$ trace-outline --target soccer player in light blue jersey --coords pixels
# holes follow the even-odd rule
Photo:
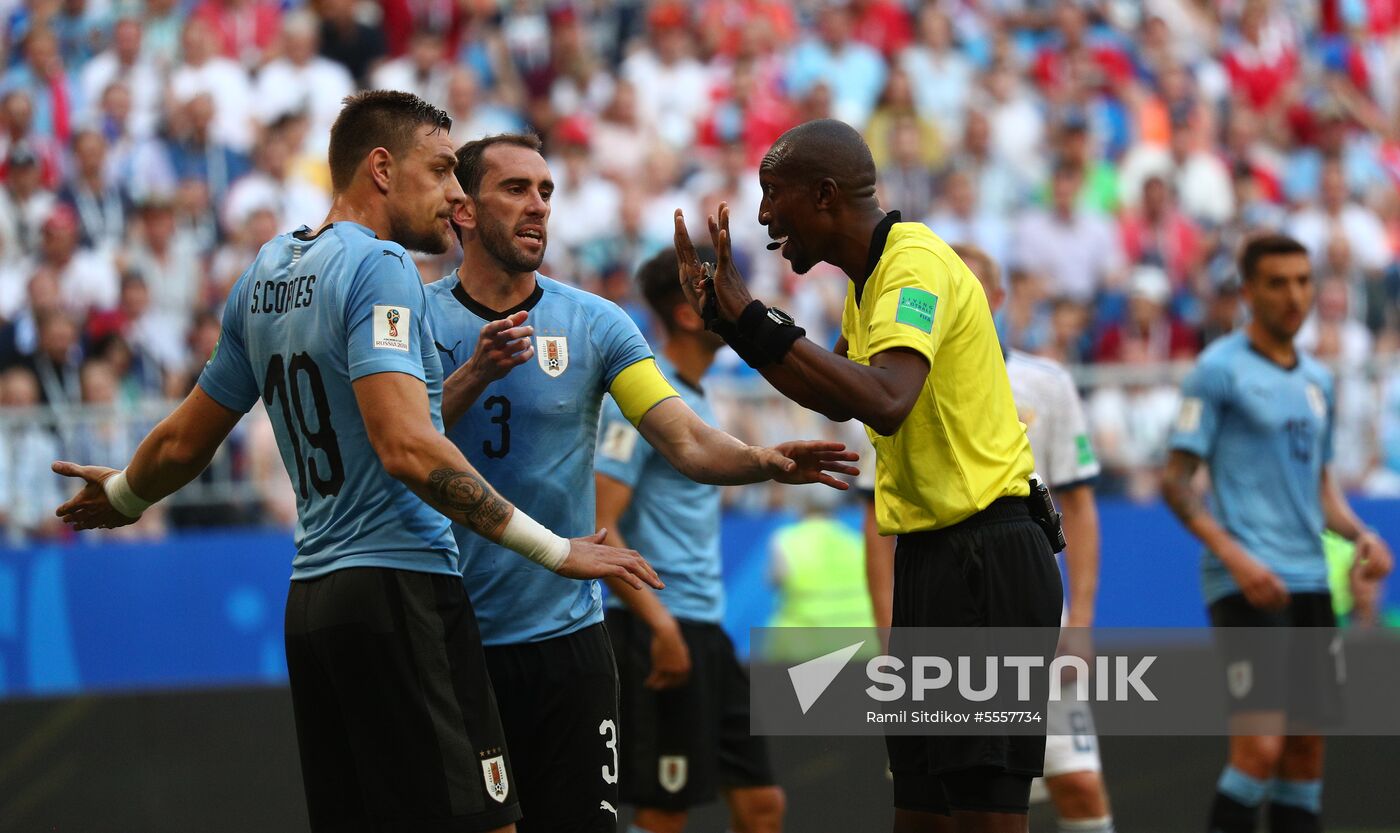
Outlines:
[[[503,135],[470,142],[457,150],[457,174],[467,198],[454,217],[461,234],[465,260],[455,273],[428,287],[429,318],[447,373],[443,413],[451,438],[506,497],[556,529],[594,530],[593,454],[602,397],[610,391],[627,417],[664,456],[690,478],[716,483],[744,483],[769,479],[846,486],[828,472],[851,472],[852,455],[840,443],[797,442],[766,449],[750,447],[707,425],[686,406],[657,368],[648,345],[627,315],[613,303],[536,273],[545,255],[553,182],[535,136]],[[618,774],[617,676],[597,583],[577,584],[509,558],[499,547],[454,526],[463,557],[464,580],[477,614],[524,809],[523,830],[580,833],[615,830]]]
[[[198,475],[229,432],[260,397],[269,411],[280,452],[297,495],[296,551],[286,613],[286,653],[311,827],[315,831],[421,830],[512,831],[521,811],[475,618],[459,579],[460,562],[450,523],[532,558],[544,572],[581,578],[620,575],[661,585],[637,555],[601,545],[598,534],[567,542],[500,497],[442,433],[439,405],[444,376],[426,319],[425,289],[407,249],[441,253],[452,243],[451,215],[462,201],[446,113],[407,93],[379,91],[349,97],[330,134],[329,157],[334,195],[330,214],[315,231],[305,226],[269,241],[230,292],[219,345],[189,397],[144,440],[125,471],[57,462],[54,471],[87,481],[80,493],[57,512],[77,529],[121,527]]]
[[[1252,316],[1244,328],[1211,344],[1183,385],[1181,409],[1172,436],[1163,489],[1166,500],[1188,530],[1205,545],[1201,568],[1204,597],[1226,658],[1232,725],[1258,734],[1234,734],[1208,822],[1210,833],[1250,833],[1256,826],[1259,806],[1268,798],[1271,833],[1313,833],[1320,830],[1324,738],[1302,732],[1337,718],[1340,704],[1340,661],[1329,638],[1315,638],[1336,626],[1321,535],[1326,528],[1356,543],[1355,584],[1376,584],[1390,572],[1393,560],[1385,543],[1356,517],[1329,472],[1335,404],[1333,376],[1322,364],[1295,347],[1294,340],[1312,304],[1314,289],[1307,250],[1292,238],[1270,234],[1247,241],[1240,258],[1243,295]],[[1293,645],[1245,646],[1229,632],[1231,627],[1291,627]],[[1203,462],[1210,475],[1211,512],[1192,480]],[[1306,685],[1289,665],[1307,662]]]
[[[632,833],[682,833],[690,809],[712,801],[721,790],[730,809],[730,830],[745,833],[778,833],[782,827],[785,797],[775,781],[766,743],[749,732],[749,677],[723,627],[724,603],[720,543],[720,488],[690,480],[646,442],[612,399],[605,402],[596,461],[597,525],[610,530],[610,541],[643,551],[668,586],[660,595],[611,582],[606,622],[620,670],[622,726],[620,791],[623,802],[635,806]],[[667,249],[643,263],[636,278],[648,305],[667,335],[656,364],[684,401],[702,420],[716,422],[701,381],[723,343],[688,305],[681,290],[675,253]],[[716,259],[711,249],[699,254],[705,261]]]

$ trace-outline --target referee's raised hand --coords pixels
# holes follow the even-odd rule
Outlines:
[[[859,469],[849,464],[859,460],[859,454],[845,449],[844,443],[824,441],[794,441],[767,448],[760,449],[759,453],[764,466],[771,479],[786,484],[801,484],[820,483],[839,490],[849,489],[848,483],[831,475],[837,473],[854,477],[859,474]]]
[[[717,300],[720,315],[727,320],[736,321],[754,299],[748,290],[744,279],[735,265],[732,253],[732,242],[729,229],[729,208],[727,202],[721,202],[716,215],[709,215],[707,219],[712,242],[717,254],[713,287]]]
[[[138,518],[125,515],[113,507],[104,488],[105,481],[119,472],[115,469],[99,466],[86,466],[64,461],[57,461],[51,466],[54,472],[64,476],[80,478],[85,481],[81,490],[71,499],[58,507],[55,514],[66,524],[78,530],[118,528],[134,523]]]

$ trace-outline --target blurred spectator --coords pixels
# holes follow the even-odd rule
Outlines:
[[[1089,124],[1082,115],[1076,114],[1065,120],[1055,132],[1055,158],[1057,162],[1076,166],[1085,172],[1077,203],[1086,211],[1107,214],[1115,212],[1118,207],[1118,192],[1117,169],[1115,165],[1095,152]]]
[[[46,311],[36,316],[37,339],[35,352],[24,364],[38,382],[38,400],[44,404],[56,407],[71,405],[80,401],[80,387],[79,370],[82,358],[78,327],[72,316],[65,310],[55,309]]]
[[[326,216],[330,207],[329,194],[291,172],[290,165],[293,150],[283,130],[268,130],[255,150],[253,170],[232,186],[224,203],[223,216],[225,229],[238,228],[255,209],[266,207],[274,209],[279,215],[278,233],[290,231],[304,225],[318,225]]]
[[[707,103],[709,84],[704,68],[691,52],[692,44],[682,6],[660,5],[654,7],[649,17],[647,42],[624,61],[619,70],[619,77],[631,84],[636,96],[636,105],[642,119],[652,126],[657,135],[677,149],[685,149],[694,140],[696,127]]]
[[[991,142],[991,125],[986,113],[973,107],[968,112],[965,121],[960,150],[949,159],[944,171],[966,172],[972,179],[980,213],[1005,217],[1022,206],[1027,192],[1027,184],[1011,166],[994,149]]]
[[[951,21],[936,3],[926,3],[920,9],[918,17],[918,40],[900,54],[898,63],[909,78],[919,80],[914,86],[915,99],[922,116],[935,124],[949,136],[961,135],[966,107],[971,95],[976,72],[973,64],[955,45]]]
[[[553,221],[550,225],[551,243],[570,251],[591,239],[607,237],[616,231],[621,195],[619,187],[598,174],[588,151],[589,136],[581,121],[572,120],[560,128],[552,145],[557,149],[557,158],[549,161],[556,188],[551,199]]]
[[[1051,294],[1067,296],[1081,303],[1089,303],[1099,291],[1113,287],[1122,279],[1123,259],[1117,233],[1102,216],[1083,211],[1076,204],[1082,181],[1082,170],[1071,165],[1058,165],[1054,172],[1051,187],[1051,205],[1046,209],[1032,208],[1017,222],[1013,263],[1023,268],[1041,271],[1046,276]]]
[[[237,62],[216,53],[215,34],[204,20],[193,18],[186,24],[182,37],[182,61],[172,72],[169,82],[169,94],[178,107],[201,95],[206,95],[213,106],[212,130],[221,142],[238,151],[244,151],[252,145],[255,109],[252,86],[246,70]]]
[[[99,46],[106,26],[105,9],[92,9],[86,0],[61,0],[55,13],[46,24],[55,37],[60,55],[64,63],[71,67],[78,67],[90,60]]]
[[[276,41],[280,26],[281,6],[265,0],[204,0],[192,11],[192,19],[201,21],[207,26],[214,39],[216,49],[224,57],[238,62],[248,69],[254,69],[262,65]]]
[[[1289,91],[1299,67],[1294,31],[1288,17],[1268,0],[1245,0],[1236,30],[1230,34],[1223,61],[1237,101],[1254,109],[1276,111],[1289,102]]]
[[[1205,308],[1201,329],[1201,344],[1203,348],[1210,345],[1214,340],[1235,330],[1242,322],[1243,313],[1240,301],[1240,286],[1238,280],[1232,278],[1216,285],[1212,290]]]
[[[1298,333],[1296,340],[1298,346],[1337,368],[1343,373],[1357,373],[1372,356],[1373,338],[1366,326],[1349,315],[1349,287],[1344,279],[1333,277],[1320,281],[1315,308]]]
[[[1168,185],[1162,177],[1152,176],[1144,183],[1142,200],[1136,210],[1124,214],[1120,225],[1124,254],[1130,263],[1151,265],[1162,269],[1170,280],[1173,289],[1180,290],[1188,288],[1188,283],[1199,276],[1204,254],[1202,236],[1197,226],[1174,206]]]
[[[114,183],[128,199],[137,199],[151,192],[165,192],[175,187],[176,177],[169,154],[163,141],[152,135],[140,135],[132,131],[130,113],[131,98],[129,90],[122,83],[112,83],[103,93],[101,119],[97,126],[108,143],[108,163]]]
[[[1321,167],[1319,188],[1320,200],[1318,205],[1296,212],[1288,221],[1287,231],[1306,246],[1315,263],[1326,258],[1329,243],[1334,236],[1343,237],[1357,266],[1366,271],[1381,270],[1393,260],[1392,249],[1384,228],[1376,214],[1372,210],[1349,199],[1343,168],[1339,162],[1330,160]]]
[[[613,88],[610,101],[593,124],[589,137],[590,151],[601,174],[626,183],[641,171],[649,149],[657,139],[652,125],[641,118],[637,107],[635,89],[625,80],[617,83]]]
[[[162,70],[149,55],[143,54],[141,21],[133,17],[123,17],[113,25],[111,46],[84,65],[79,76],[84,105],[85,123],[95,126],[99,117],[103,95],[110,85],[117,82],[124,84],[131,97],[129,129],[138,135],[147,136],[153,133],[159,119],[164,93],[164,79]]]
[[[383,63],[372,71],[369,87],[375,89],[388,89],[408,91],[430,102],[440,105],[445,102],[450,78],[450,67],[446,61],[446,43],[442,35],[431,30],[422,30],[414,33],[409,43],[406,54]]]
[[[804,39],[791,51],[787,73],[787,87],[794,97],[803,97],[818,83],[825,84],[831,92],[833,117],[863,129],[885,85],[887,70],[879,51],[853,38],[852,9],[842,5],[825,5],[817,12],[817,33]]]
[[[386,53],[386,44],[383,31],[378,27],[369,24],[357,16],[355,0],[322,0],[319,6],[321,21],[319,44],[321,55],[342,65],[351,75],[357,87],[364,87],[368,82],[370,69]]]
[[[1209,142],[1208,121],[1197,112],[1174,117],[1171,129],[1170,145],[1166,149],[1150,144],[1138,144],[1127,153],[1120,167],[1119,180],[1119,194],[1124,208],[1135,208],[1143,192],[1143,183],[1153,175],[1164,177],[1172,185],[1180,206],[1187,215],[1200,222],[1214,226],[1228,222],[1235,212],[1231,174],[1223,159],[1211,149]]]
[[[199,242],[188,230],[177,227],[173,201],[169,198],[151,197],[138,206],[132,243],[120,260],[121,273],[140,276],[153,297],[153,312],[168,319],[168,328],[180,333],[204,296],[204,266]]]
[[[1168,305],[1173,291],[1167,275],[1159,266],[1136,266],[1128,282],[1128,303],[1126,321],[1109,327],[1100,338],[1095,351],[1095,361],[1107,363],[1122,363],[1127,361],[1155,363],[1190,360],[1199,350],[1196,334],[1171,315]]]
[[[150,288],[142,276],[129,271],[122,279],[119,303],[112,309],[96,312],[88,319],[87,338],[91,345],[106,345],[111,338],[121,339],[126,351],[122,359],[124,373],[133,373],[141,377],[143,387],[160,378],[163,370],[181,368],[185,360],[185,337],[191,318],[187,315],[177,316],[152,310]],[[103,356],[115,365],[110,356]]]
[[[41,225],[51,213],[56,203],[55,195],[42,187],[42,176],[39,160],[27,146],[12,147],[5,161],[6,177],[0,191],[0,255],[11,265],[32,254],[38,249]]]
[[[60,477],[51,471],[51,464],[59,458],[59,446],[49,427],[37,420],[25,419],[20,415],[40,404],[39,385],[33,373],[25,367],[13,367],[0,374],[0,411],[18,411],[16,418],[0,421],[0,522],[4,523],[12,539],[57,537],[63,530],[52,510],[66,499]]]
[[[37,256],[25,269],[30,274],[42,270],[52,271],[58,278],[66,307],[74,315],[85,316],[90,310],[106,308],[116,303],[119,289],[118,275],[108,254],[81,246],[77,214],[67,206],[59,205],[53,208],[41,227],[40,244]]]
[[[849,0],[852,17],[852,30],[856,39],[877,49],[885,59],[893,59],[911,42],[911,22],[908,11],[899,3],[894,0]]]
[[[58,202],[71,210],[79,221],[80,245],[87,248],[111,252],[120,246],[126,233],[127,212],[125,199],[111,180],[106,156],[108,145],[103,136],[94,130],[83,129],[74,134],[73,143],[74,175],[57,195]]]
[[[797,33],[797,26],[792,7],[782,0],[702,0],[697,11],[698,24],[708,52],[731,58],[739,52],[747,34],[755,30],[760,31],[777,46],[786,47],[792,43]]]
[[[210,269],[210,282],[213,286],[212,294],[215,299],[225,299],[235,282],[249,267],[264,244],[278,234],[279,215],[269,207],[254,209],[245,219],[242,225],[232,230],[228,241],[214,254]]]
[[[58,181],[61,171],[59,145],[49,137],[37,134],[34,129],[34,112],[32,100],[28,93],[22,90],[14,90],[4,94],[0,101],[0,106],[3,110],[3,132],[0,136],[0,150],[3,154],[3,162],[0,166],[0,180],[9,176],[8,157],[14,152],[23,151],[36,159],[39,166],[40,183],[46,188],[52,188]]]
[[[602,112],[614,98],[617,82],[592,49],[587,37],[588,31],[575,20],[555,20],[551,44],[554,75],[549,87],[548,100],[554,117],[561,118],[577,115],[594,116]]]
[[[255,88],[258,118],[263,125],[270,125],[285,116],[300,113],[306,115],[312,143],[308,151],[323,155],[328,147],[330,129],[341,109],[343,100],[355,90],[353,77],[345,67],[318,54],[318,23],[314,14],[305,11],[288,14],[282,21],[280,56],[267,62],[258,72]]]
[[[250,163],[247,157],[224,140],[216,123],[217,110],[211,93],[198,93],[180,104],[172,105],[179,110],[179,118],[163,146],[174,176],[180,181],[197,180],[205,184],[213,201],[222,202],[233,183],[248,172]],[[154,197],[166,196],[157,192]]]
[[[453,120],[451,131],[454,144],[460,144],[489,135],[519,132],[526,127],[515,111],[497,104],[490,95],[481,90],[476,74],[472,69],[460,66],[453,69],[449,80],[444,107]]]
[[[143,0],[144,13],[141,20],[142,38],[142,54],[164,73],[174,69],[179,60],[184,22],[184,14],[180,0]]]
[[[978,210],[977,197],[972,180],[968,173],[952,169],[941,182],[941,198],[936,204],[933,212],[923,221],[946,242],[972,244],[986,252],[998,264],[1009,263],[1009,227],[1002,215]]]
[[[1388,180],[1380,161],[1375,138],[1353,130],[1345,110],[1339,102],[1333,100],[1325,103],[1316,114],[1315,136],[1312,143],[1295,148],[1287,159],[1283,184],[1284,194],[1294,204],[1315,203],[1319,199],[1323,164],[1328,160],[1338,160],[1348,192],[1357,196],[1366,195]]]
[[[1002,65],[991,68],[984,81],[988,97],[986,113],[990,130],[991,147],[996,156],[1004,161],[1024,180],[1038,181],[1044,176],[1045,168],[1041,144],[1045,133],[1044,117],[1028,87],[1023,83],[1010,66]]]
[[[5,333],[3,347],[6,353],[0,367],[6,367],[34,353],[38,346],[37,320],[48,312],[63,310],[63,301],[58,277],[51,270],[40,270],[27,280],[26,284],[17,286],[18,296],[12,299],[7,297],[3,307],[5,318],[11,322]],[[5,274],[6,295],[12,294],[11,282],[18,283],[24,279],[17,270]]]
[[[33,129],[36,134],[48,138],[61,145],[66,144],[70,137],[76,115],[81,111],[81,92],[68,78],[56,37],[45,27],[30,29],[22,44],[23,62],[10,68],[0,79],[0,94],[19,90],[27,95],[33,106]]]
[[[925,144],[928,138],[916,116],[908,113],[889,125],[889,131],[883,137],[889,142],[885,160],[878,173],[879,202],[884,210],[899,210],[913,217],[921,216],[932,207],[934,194],[934,174],[926,162]]]
[[[884,168],[898,152],[895,148],[896,132],[911,124],[917,135],[909,138],[913,143],[904,150],[917,150],[917,164],[926,169],[936,167],[944,155],[943,140],[939,129],[934,122],[925,119],[916,106],[911,78],[903,69],[896,67],[890,71],[880,103],[870,120],[865,133],[878,169]],[[920,207],[920,211],[928,209],[926,204]]]

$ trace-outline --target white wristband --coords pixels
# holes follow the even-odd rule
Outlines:
[[[553,571],[557,571],[567,558],[570,550],[570,542],[541,525],[517,507],[513,512],[501,536],[500,544],[544,566]]]
[[[144,500],[134,493],[127,481],[127,476],[124,469],[103,482],[103,487],[109,502],[118,512],[130,518],[139,518],[145,510],[151,506],[152,502]]]

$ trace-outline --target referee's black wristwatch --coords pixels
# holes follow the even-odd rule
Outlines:
[[[792,317],[781,309],[766,306],[762,301],[754,300],[743,311],[737,321],[733,325],[717,320],[712,328],[750,366],[757,369],[782,360],[795,342],[806,335],[806,330],[797,325]]]

